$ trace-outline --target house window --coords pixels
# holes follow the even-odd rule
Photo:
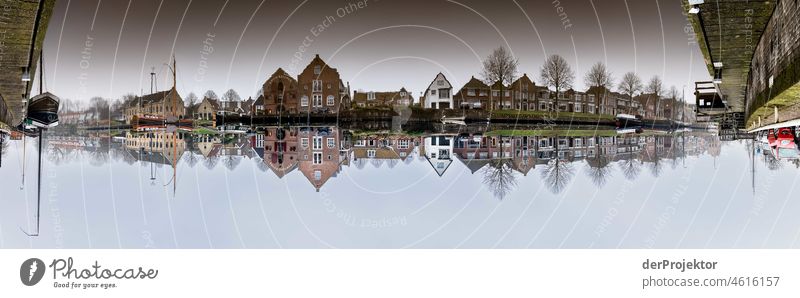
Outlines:
[[[322,81],[320,80],[313,80],[312,85],[312,92],[322,92]]]
[[[434,89],[432,90],[430,90],[431,95],[436,95],[436,90]]]
[[[327,98],[327,105],[330,106],[334,106],[335,102],[335,99],[333,95],[329,95]]]
[[[333,138],[327,138],[327,144],[328,148],[334,148],[335,146],[335,139]]]
[[[398,148],[401,149],[405,149],[409,148],[409,140],[405,139],[400,139],[398,143]]]
[[[374,158],[376,155],[376,150],[367,150],[367,157],[370,158]]]
[[[544,111],[548,108],[546,108],[546,104],[544,103],[540,103],[539,105],[539,109],[540,111]]]
[[[303,107],[307,107],[309,103],[309,99],[307,95],[303,95],[301,98],[301,106]]]
[[[442,80],[438,80],[437,83],[438,86],[444,86],[444,81]]]
[[[320,181],[321,179],[321,172],[320,170],[316,170],[315,172],[314,170],[314,177],[315,181]]]
[[[468,89],[467,91],[467,95],[470,96],[475,96],[476,92],[475,94],[475,89]]]
[[[315,150],[321,150],[322,148],[322,137],[320,136],[314,136],[313,139],[313,145],[312,149]]]
[[[492,96],[494,97],[498,97],[500,93],[498,93],[500,92],[496,90],[492,90]]]
[[[321,152],[316,152],[314,153],[313,154],[313,164],[318,165],[318,164],[322,164],[323,158],[322,160],[322,156],[323,156]]]
[[[579,112],[578,113],[582,112],[582,106],[581,104],[577,104],[575,107],[575,112]]]
[[[321,107],[322,105],[322,95],[320,94],[313,94],[313,103],[314,107]]]
[[[314,69],[314,74],[319,75],[321,72],[321,67],[320,65],[316,65]]]
[[[301,138],[301,147],[306,148],[308,147],[309,143],[309,142],[308,138]]]
[[[439,99],[446,99],[450,97],[449,90],[450,89],[440,89],[439,92]]]
[[[479,95],[480,96],[487,96],[487,91],[485,90],[480,90]]]
[[[368,92],[367,95],[367,100],[375,100],[375,93],[373,92]]]

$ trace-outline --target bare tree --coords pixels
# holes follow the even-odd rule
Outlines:
[[[568,63],[563,57],[554,54],[547,59],[541,69],[540,77],[543,85],[555,88],[556,94],[555,105],[557,111],[559,106],[558,97],[561,90],[571,88],[574,78],[574,73]]]
[[[232,89],[228,89],[223,95],[222,99],[223,101],[232,102],[236,102],[241,100],[241,98],[239,94],[234,90]]]
[[[510,85],[513,81],[517,73],[518,62],[505,47],[498,47],[483,61],[483,72],[482,74],[487,84],[491,86],[496,82],[500,82],[501,84],[500,92],[501,104],[503,99],[505,85]],[[494,109],[494,101],[491,104],[490,110]]]
[[[211,99],[219,99],[219,98],[216,93],[212,90],[208,90],[204,93],[204,97]]]
[[[662,95],[663,91],[663,83],[659,76],[656,75],[651,78],[647,85],[646,90],[647,93],[651,93],[657,96],[658,97]]]
[[[618,86],[620,92],[629,96],[629,99],[632,103],[634,95],[642,90],[642,86],[641,79],[633,72],[627,72],[623,77]]]
[[[195,110],[198,102],[198,98],[194,92],[190,92],[186,97],[185,99],[187,111],[190,115],[193,119],[194,117]]]
[[[490,166],[482,168],[483,181],[497,199],[502,200],[513,190],[517,187],[517,182],[515,174],[509,159],[495,159],[491,161]]]
[[[606,65],[601,62],[596,62],[592,67],[589,72],[585,75],[584,80],[586,85],[592,87],[604,87],[610,89],[613,84],[613,80],[612,73],[608,71]]]
[[[671,114],[669,119],[676,119],[683,112],[682,110],[683,106],[681,101],[680,105],[678,99],[681,95],[677,88],[675,86],[671,86],[668,92],[668,96],[670,97],[670,104],[672,108],[671,110]],[[678,108],[680,106],[681,110],[679,112]]]
[[[614,85],[612,74],[607,68],[605,64],[601,62],[596,62],[592,67],[589,72],[585,75],[584,80],[586,85],[590,87],[601,87],[606,90],[609,90]],[[595,107],[599,110],[602,103],[603,96],[596,95],[595,98]]]

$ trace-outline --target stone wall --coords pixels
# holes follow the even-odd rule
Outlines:
[[[773,15],[758,43],[751,64],[752,70],[748,79],[748,85],[746,102],[748,117],[766,104],[781,106],[791,105],[795,102],[800,102],[800,98],[784,93],[794,88],[798,88],[797,84],[800,79],[800,16],[800,0],[782,0],[777,2]]]

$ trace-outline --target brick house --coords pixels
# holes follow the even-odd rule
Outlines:
[[[491,98],[489,97],[490,87],[480,80],[477,79],[473,76],[455,95],[453,98],[456,108],[465,109],[479,109],[489,107]]]
[[[263,154],[262,158],[264,162],[276,175],[277,177],[282,178],[287,174],[297,168],[299,161],[299,131],[297,128],[289,129],[285,129],[281,127],[266,127],[260,137],[264,143],[256,142],[255,147],[257,152],[263,149]]]
[[[340,78],[340,74],[336,69],[329,66],[317,55],[298,76],[299,98],[298,112],[303,113],[311,112],[314,113],[337,113],[343,107],[349,104],[349,88],[345,87]]]
[[[593,86],[588,89],[585,93],[587,96],[587,102],[595,102],[595,107],[596,113],[606,115],[617,115],[617,100],[618,96],[612,96],[612,92],[608,89],[604,87],[600,86]]]
[[[528,110],[535,111],[537,108],[537,104],[536,95],[538,90],[545,87],[539,87],[524,73],[523,76],[514,81],[509,87],[511,89],[512,101],[513,107],[518,110]]]
[[[490,96],[493,108],[493,109],[497,110],[506,109],[511,109],[512,105],[511,99],[510,90],[509,86],[505,86],[502,82],[498,81],[489,87],[491,88]],[[502,94],[500,93],[502,89]]]
[[[298,81],[288,74],[282,68],[278,68],[265,82],[262,87],[263,98],[259,97],[255,104],[254,115],[258,116],[265,115],[294,114],[298,113],[300,105],[299,88]],[[338,74],[335,74],[337,81],[338,79]]]
[[[135,116],[140,117],[144,116],[165,118],[171,116],[182,118],[185,114],[185,105],[183,100],[174,87],[172,89],[142,96],[139,96],[128,102],[125,108],[125,117],[126,123],[130,123],[131,119]]]

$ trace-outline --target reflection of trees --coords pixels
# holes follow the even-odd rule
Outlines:
[[[548,162],[541,173],[543,179],[553,194],[561,193],[572,178],[574,174],[574,170],[571,164],[557,157]]]
[[[203,165],[209,170],[213,170],[219,161],[219,158],[216,156],[207,156],[209,157],[205,157],[203,161]]]
[[[622,172],[626,179],[631,180],[635,180],[638,176],[641,170],[641,164],[637,160],[633,158],[629,158],[624,160],[619,164]]]
[[[587,174],[591,179],[594,184],[599,188],[603,187],[607,183],[613,172],[613,170],[610,166],[609,168],[610,160],[607,156],[603,155],[599,155],[593,158],[589,158],[587,161],[589,167],[587,169]]]
[[[187,154],[181,158],[189,165],[190,168],[194,168],[194,167],[199,161],[199,157],[195,154],[192,152],[187,152]]]
[[[90,153],[89,161],[90,165],[95,166],[101,166],[107,164],[110,160],[108,151],[101,148],[97,148],[97,149],[91,152]]]
[[[659,177],[662,172],[663,168],[663,164],[661,161],[660,157],[656,156],[653,162],[649,163],[648,166],[652,175],[655,177]]]
[[[488,186],[490,190],[496,198],[501,200],[517,186],[517,183],[515,175],[511,165],[511,160],[505,159],[495,159],[490,162],[490,166],[482,168],[483,174],[483,182]]]
[[[225,166],[229,171],[233,171],[237,168],[241,161],[241,159],[236,156],[228,155],[230,156],[226,156],[223,160],[223,163]]]
[[[399,160],[397,159],[391,159],[387,161],[388,167],[391,169],[395,167],[399,162]]]
[[[48,161],[54,165],[58,166],[66,162],[68,157],[66,153],[63,149],[56,146],[47,146],[47,153],[46,151]],[[5,142],[3,142],[3,155],[5,152]]]

